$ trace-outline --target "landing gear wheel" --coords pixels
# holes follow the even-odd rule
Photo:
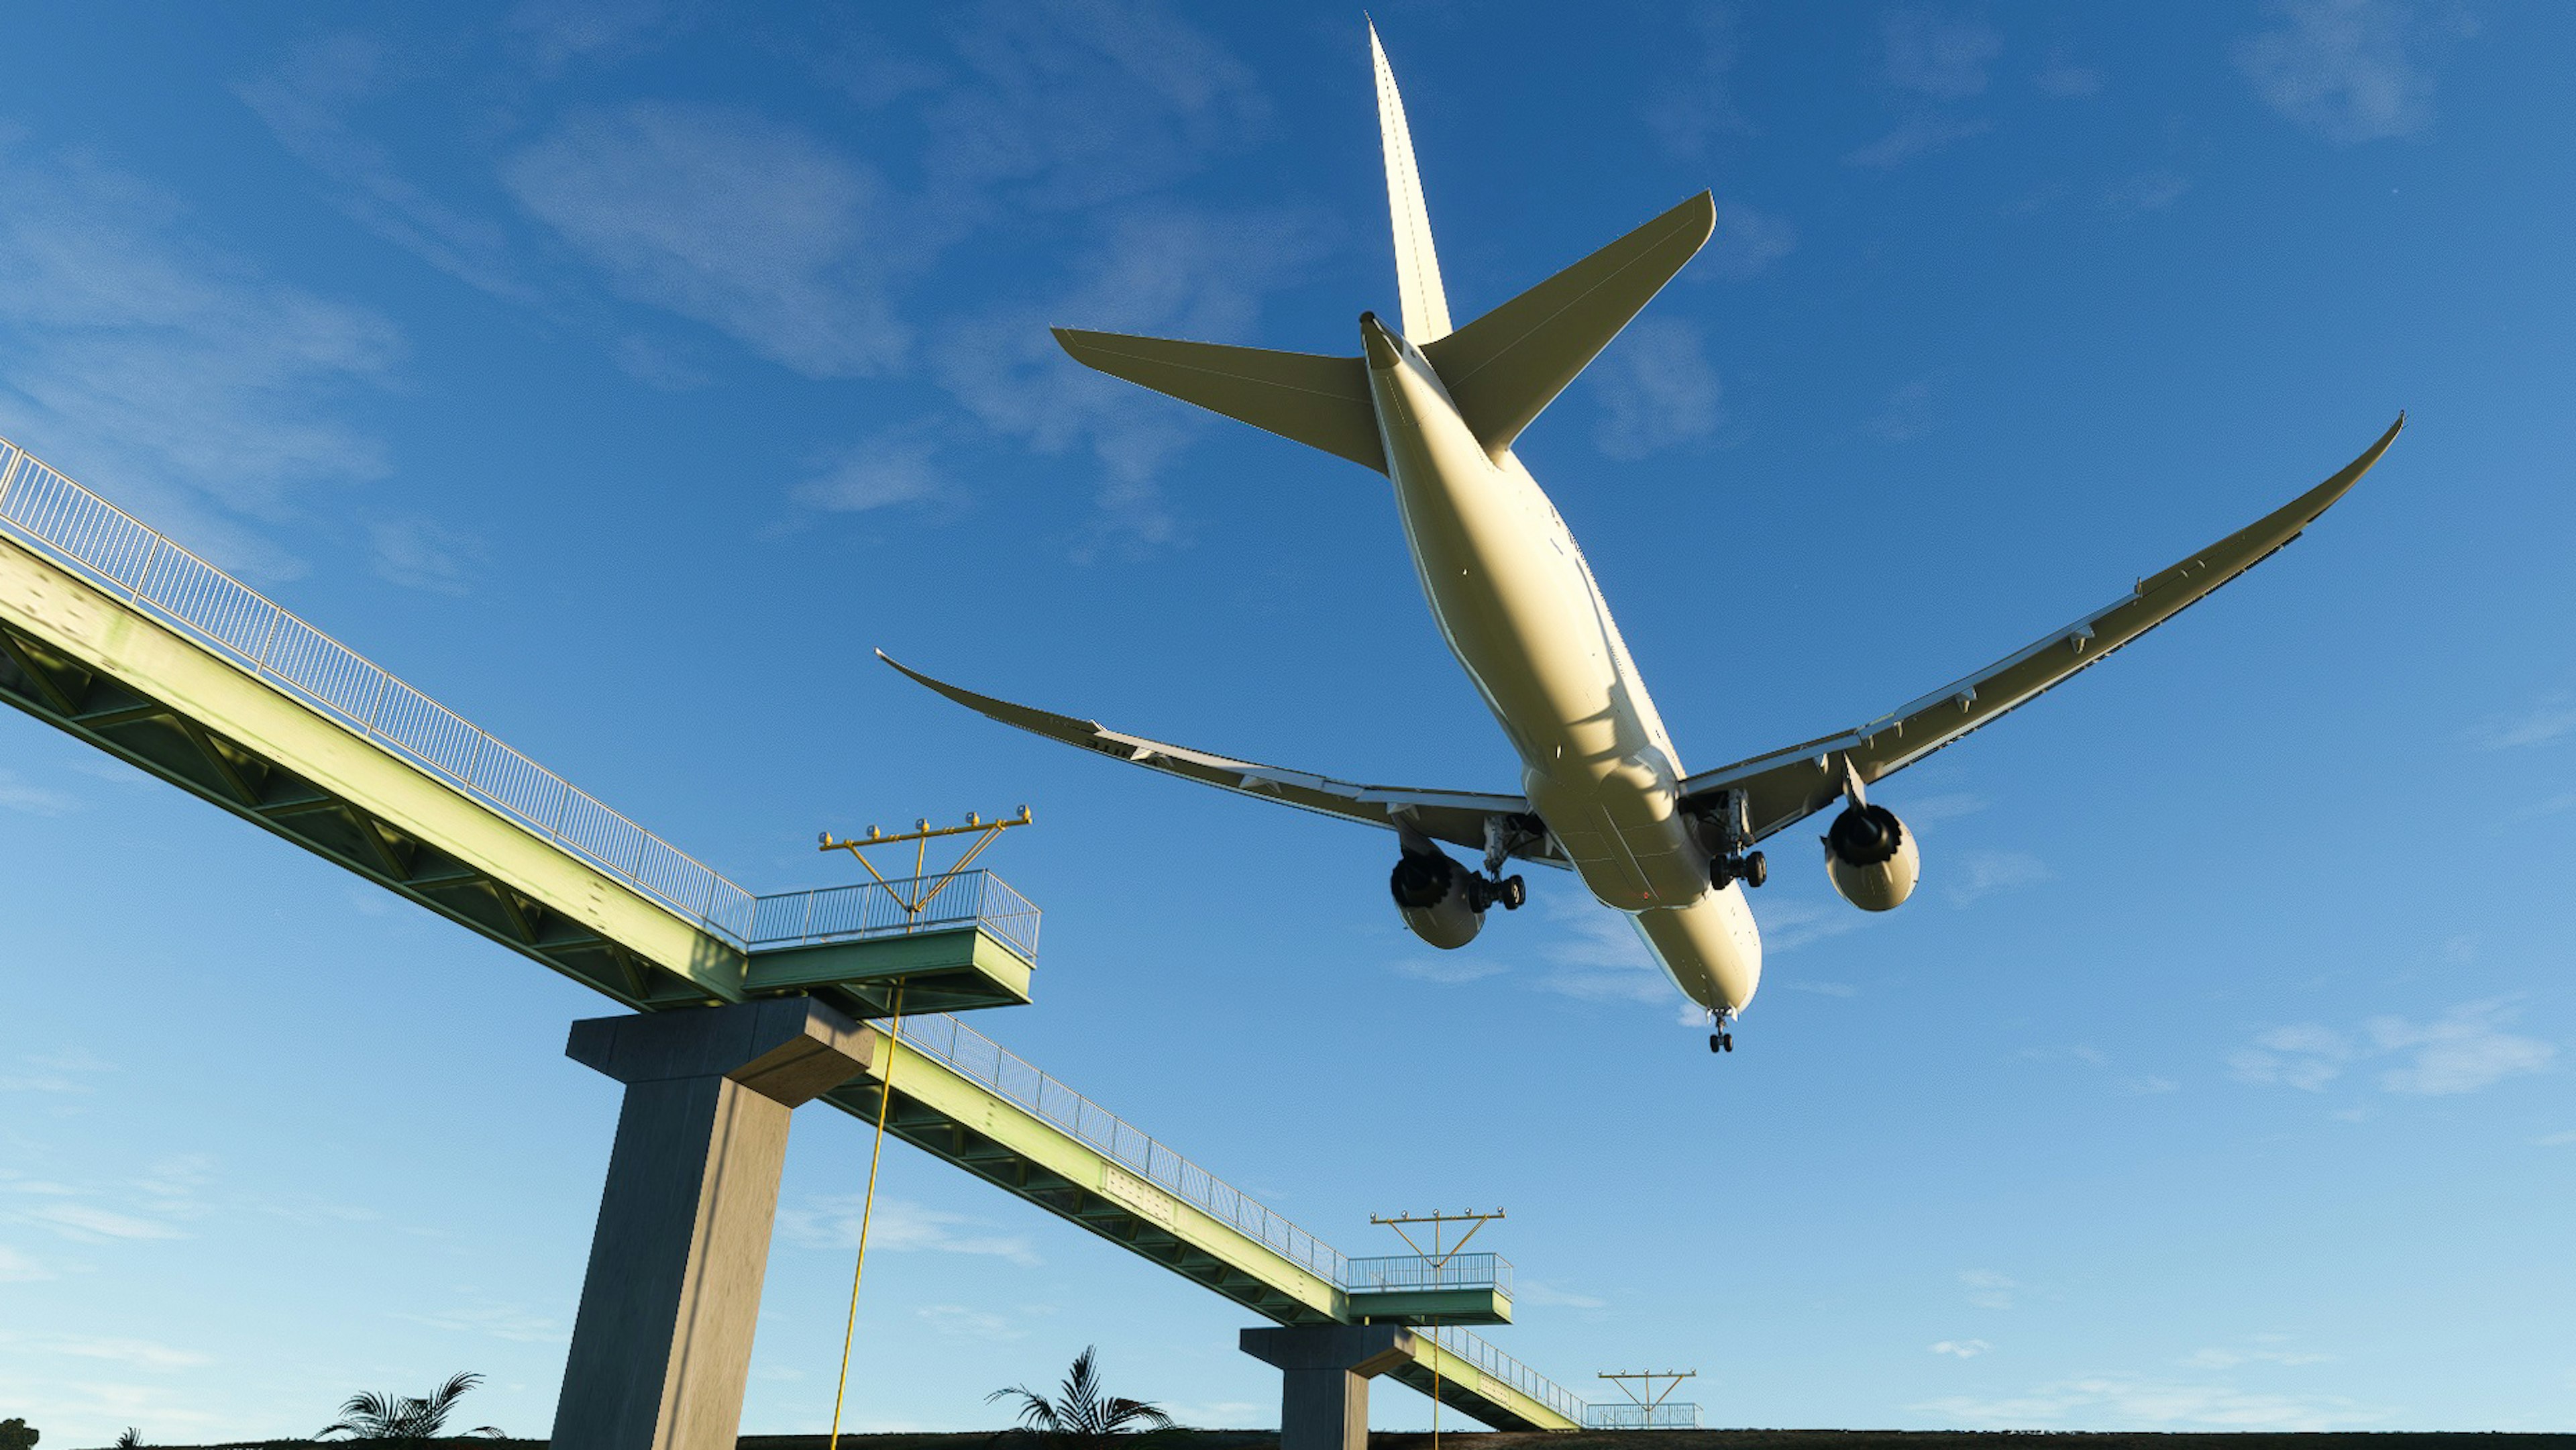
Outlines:
[[[1517,874],[1503,879],[1499,884],[1499,899],[1506,910],[1518,910],[1525,904],[1527,897],[1524,879]]]
[[[1725,1033],[1712,1033],[1709,1038],[1709,1050],[1714,1054],[1724,1050],[1723,1044],[1725,1040]]]
[[[1719,1038],[1722,1050],[1731,1054],[1733,1046],[1731,1033],[1720,1033]]]
[[[1756,851],[1744,857],[1739,865],[1739,874],[1748,887],[1761,888],[1767,881],[1767,865],[1763,853]]]

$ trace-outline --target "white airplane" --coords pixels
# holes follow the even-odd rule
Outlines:
[[[1575,870],[1599,902],[1626,915],[1678,989],[1711,1015],[1711,1050],[1732,1050],[1731,1020],[1753,999],[1761,974],[1761,941],[1743,891],[1767,879],[1759,842],[1840,801],[1845,806],[1822,837],[1829,881],[1852,906],[1882,912],[1905,902],[1918,880],[1916,837],[1865,788],[2060,684],[2245,571],[2297,536],[2371,467],[2405,424],[2403,416],[2355,462],[2260,520],[2136,584],[2121,598],[1999,661],[1863,725],[1693,775],[1686,771],[1582,554],[1554,507],[1510,449],[1514,440],[1712,236],[1714,203],[1705,191],[1463,327],[1452,328],[1400,97],[1373,28],[1371,34],[1402,314],[1401,334],[1367,311],[1359,317],[1363,356],[1332,357],[1056,328],[1055,337],[1076,361],[1386,473],[1432,618],[1524,764],[1518,796],[1356,784],[1177,746],[970,692],[885,660],[918,682],[995,720],[1183,778],[1395,831],[1401,842],[1390,889],[1409,929],[1437,948],[1467,945],[1491,906],[1520,907],[1525,884],[1502,868],[1514,859]],[[1483,852],[1478,871],[1441,849],[1441,842]]]

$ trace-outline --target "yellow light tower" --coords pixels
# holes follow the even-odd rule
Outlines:
[[[1034,823],[1030,808],[1023,803],[1015,815],[987,821],[974,812],[968,812],[962,825],[933,828],[927,818],[918,819],[913,830],[888,834],[872,823],[860,837],[841,839],[826,830],[818,835],[818,851],[846,850],[904,911],[908,923],[917,921],[933,900],[951,885],[1005,829]],[[885,877],[864,853],[870,847],[915,843],[916,863],[913,877],[900,883]],[[926,852],[930,840],[972,834],[978,837],[956,861],[935,877],[926,874]],[[908,897],[899,885],[910,885],[912,893]]]
[[[1439,1276],[1486,1223],[1506,1217],[1505,1211],[1499,1207],[1490,1211],[1464,1210],[1454,1213],[1436,1211],[1427,1214],[1371,1215],[1370,1223],[1392,1229],[1426,1263],[1432,1283],[1437,1284]],[[1438,1450],[1441,1433],[1441,1381],[1437,1356],[1431,1360],[1433,1413],[1432,1434],[1433,1450]],[[1437,1317],[1420,1321],[1436,1347],[1439,1343]],[[1453,1245],[1445,1240],[1448,1227],[1461,1223],[1469,1225]],[[1426,1251],[1414,1236],[1414,1231],[1427,1226],[1432,1246]]]

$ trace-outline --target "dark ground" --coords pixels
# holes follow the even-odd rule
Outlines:
[[[1442,1440],[1463,1450],[2576,1450],[2576,1433],[2364,1432],[2282,1433],[2182,1433],[1991,1431],[1713,1430],[1542,1433],[1444,1432]],[[842,1435],[841,1450],[1011,1450],[994,1446],[998,1432]],[[1278,1450],[1275,1430],[1192,1430],[1158,1438],[1157,1450]],[[826,1450],[826,1436],[742,1436],[739,1450]],[[533,1440],[449,1439],[424,1443],[440,1450],[545,1450],[546,1442]],[[1372,1450],[1430,1450],[1430,1434],[1376,1432],[1370,1438]],[[300,1439],[232,1443],[222,1447],[151,1447],[156,1450],[302,1450],[317,1443]],[[320,1442],[337,1450],[351,1450],[351,1442]]]

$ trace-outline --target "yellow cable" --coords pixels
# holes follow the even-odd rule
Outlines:
[[[869,1174],[863,1204],[852,1290],[838,1378],[829,1441],[830,1450],[837,1450],[849,1362],[854,1338],[856,1314],[888,1109],[891,1101],[895,1049],[899,1041],[903,984],[898,980],[893,997],[884,1069],[880,1079],[880,1107],[876,1118]]]

